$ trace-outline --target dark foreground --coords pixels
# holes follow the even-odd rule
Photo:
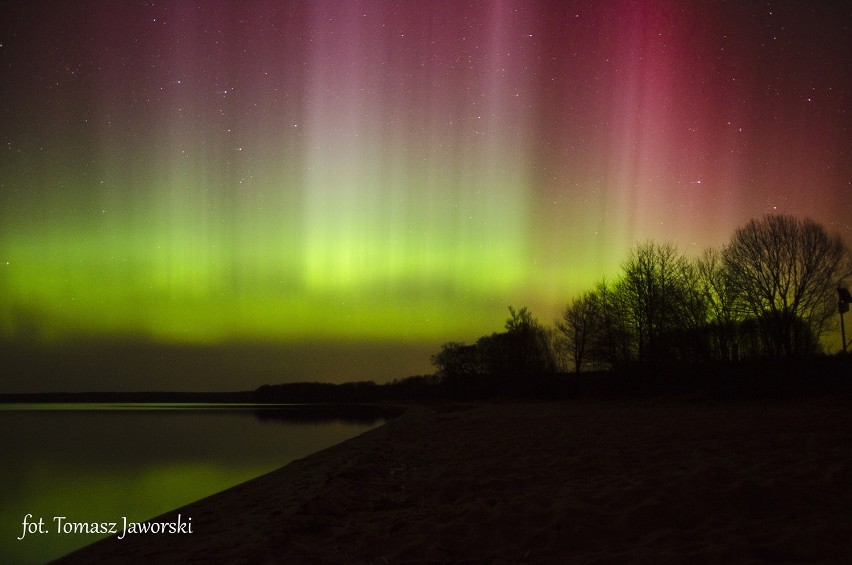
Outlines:
[[[62,563],[313,562],[429,563],[446,562],[622,562],[634,560],[660,563],[711,562],[848,562],[852,557],[852,402],[834,397],[726,401],[664,396],[657,398],[449,404],[416,407],[382,427],[249,482],[170,513],[163,520],[192,519],[193,534],[141,534],[99,542],[64,559]]]

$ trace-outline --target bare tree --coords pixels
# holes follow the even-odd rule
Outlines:
[[[823,226],[809,219],[803,220],[784,215],[767,215],[761,221],[753,220],[743,227],[736,230],[731,242],[722,252],[724,266],[736,291],[741,309],[758,321],[774,355],[789,355],[811,353],[818,347],[818,341],[834,308],[835,287],[848,271],[848,251],[839,236],[830,236]]]
[[[600,329],[600,313],[598,307],[598,300],[593,292],[587,292],[567,305],[563,311],[561,319],[556,322],[556,327],[565,346],[569,357],[573,362],[575,373],[580,372],[595,333]]]
[[[715,345],[715,357],[725,360],[732,360],[738,358],[736,334],[738,324],[741,320],[736,311],[737,294],[729,273],[725,268],[721,252],[715,248],[708,248],[696,262],[697,286],[698,291],[703,298],[707,311],[709,330]]]
[[[662,357],[664,338],[687,329],[695,324],[693,276],[690,265],[685,256],[679,253],[673,244],[660,244],[648,242],[633,249],[623,266],[622,286],[636,336],[640,361],[655,360]]]
[[[591,296],[594,302],[594,306],[598,313],[598,326],[592,337],[589,350],[587,356],[589,360],[602,364],[610,368],[625,367],[631,364],[635,357],[635,336],[628,318],[626,295],[623,284],[619,281],[613,283],[604,279],[597,284]]]

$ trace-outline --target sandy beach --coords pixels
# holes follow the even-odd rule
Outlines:
[[[253,480],[165,515],[162,520],[193,519],[193,534],[140,534],[101,541],[62,559],[60,563],[388,563],[531,562],[616,563],[849,562],[852,551],[852,402],[835,399],[775,400],[728,402],[679,398],[414,406],[386,425]]]

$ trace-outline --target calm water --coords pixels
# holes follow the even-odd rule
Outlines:
[[[57,534],[55,515],[76,522],[102,522],[141,521],[253,478],[317,451],[347,439],[383,423],[383,419],[339,420],[310,420],[310,414],[293,407],[272,411],[246,407],[187,405],[149,405],[130,407],[123,405],[56,405],[50,411],[21,405],[0,405],[0,563],[42,563],[106,536]],[[42,517],[47,534],[28,533],[19,541],[24,529],[22,522],[28,513],[36,523]],[[281,419],[282,415],[300,413],[298,421]]]

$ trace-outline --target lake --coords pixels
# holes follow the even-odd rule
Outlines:
[[[53,405],[0,405],[0,563],[42,563],[110,535],[56,533],[62,522],[102,523],[144,520],[228,488],[385,423],[382,414],[359,413],[338,417],[331,411],[302,406],[161,404],[130,405],[108,404],[57,404]],[[39,518],[46,533],[38,533]],[[29,526],[27,534],[23,525],[26,515]]]

